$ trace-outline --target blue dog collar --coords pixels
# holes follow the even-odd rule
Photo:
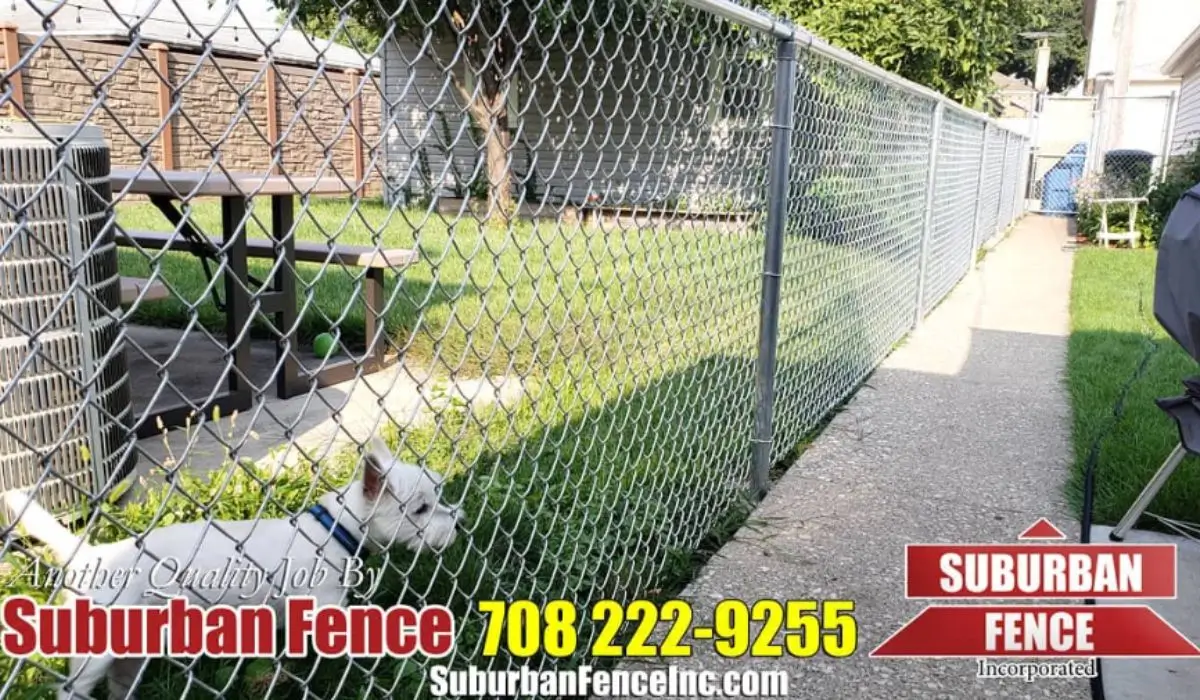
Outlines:
[[[312,506],[308,512],[315,517],[320,524],[329,530],[335,540],[340,544],[353,556],[358,554],[360,543],[353,535],[342,526],[336,522],[334,518],[324,506],[318,504]]]

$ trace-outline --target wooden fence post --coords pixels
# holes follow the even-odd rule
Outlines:
[[[0,26],[0,35],[3,39],[5,70],[11,70],[19,63],[21,54],[19,42],[18,25],[13,22],[2,22]],[[12,93],[8,109],[9,115],[16,116],[18,107],[24,108],[23,80],[19,70],[8,77]]]
[[[277,83],[277,73],[274,63],[268,59],[264,58],[267,62],[265,76],[267,119],[266,129],[269,146],[268,160],[273,161],[277,147],[282,157],[282,146],[279,142],[280,138],[279,131]],[[272,164],[271,173],[280,173],[280,165]]]
[[[169,48],[166,44],[155,42],[148,47],[154,54],[155,67],[160,77],[157,88],[158,113],[163,127],[161,134],[161,166],[166,169],[175,169],[177,165],[174,144],[174,119],[170,112],[172,105],[172,90],[170,78],[169,55]]]
[[[364,145],[362,92],[358,90],[359,77],[360,73],[354,69],[350,69],[346,71],[350,81],[351,101],[352,150],[353,158],[353,174],[356,185],[355,194],[360,197],[365,189],[364,174],[364,158],[363,149]]]

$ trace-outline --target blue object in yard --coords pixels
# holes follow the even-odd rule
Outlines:
[[[1088,145],[1084,141],[1072,147],[1062,159],[1057,163],[1043,176],[1042,187],[1042,211],[1048,213],[1074,213],[1078,210],[1075,193],[1078,181],[1082,178]]]

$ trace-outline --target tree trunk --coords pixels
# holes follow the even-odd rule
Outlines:
[[[471,111],[484,135],[486,171],[488,182],[488,217],[491,222],[504,223],[515,214],[512,192],[512,173],[510,161],[511,136],[508,127],[507,100],[505,85],[485,85],[476,99],[476,107]]]
[[[515,214],[512,192],[513,179],[509,161],[511,140],[507,109],[512,66],[520,60],[520,50],[508,28],[508,9],[481,3],[472,8],[478,12],[466,12],[466,19],[458,0],[443,0],[444,17],[452,36],[465,52],[465,69],[475,74],[480,82],[479,88],[470,95],[463,82],[447,67],[452,82],[464,99],[469,115],[483,134],[486,172],[488,180],[488,222],[506,224]],[[505,31],[490,31],[487,27],[494,27]]]

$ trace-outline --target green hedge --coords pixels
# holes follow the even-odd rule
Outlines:
[[[1167,220],[1175,206],[1185,192],[1200,183],[1200,143],[1192,150],[1184,155],[1173,158],[1168,164],[1163,180],[1150,192],[1147,215],[1153,232],[1152,243],[1157,244]]]

